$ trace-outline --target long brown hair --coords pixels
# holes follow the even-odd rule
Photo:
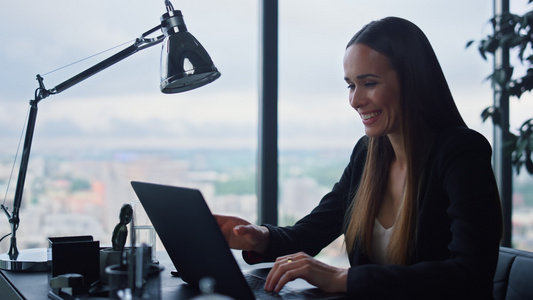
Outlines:
[[[407,163],[405,186],[401,204],[388,247],[388,263],[407,265],[414,248],[416,235],[419,191],[425,162],[433,144],[435,132],[443,128],[450,127],[466,126],[456,106],[437,58],[425,34],[414,24],[401,18],[389,17],[368,24],[355,34],[346,47],[359,43],[364,44],[386,56],[397,73],[400,86],[401,127]],[[387,136],[369,138],[366,163],[359,187],[346,216],[346,244],[348,252],[352,253],[355,247],[359,247],[371,257],[373,227],[383,198],[384,188],[387,184],[390,165],[395,156],[393,149]]]

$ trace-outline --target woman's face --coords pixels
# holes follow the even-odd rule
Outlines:
[[[397,73],[392,67],[387,57],[382,54],[363,44],[354,44],[347,48],[344,57],[344,63],[345,81],[347,82],[349,90],[349,100],[351,105],[359,114],[365,127],[365,134],[370,137],[375,137],[400,133],[400,88]]]

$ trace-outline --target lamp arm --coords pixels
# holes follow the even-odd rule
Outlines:
[[[11,237],[10,248],[8,254],[11,260],[16,260],[19,254],[16,243],[16,232],[20,222],[19,213],[22,200],[22,196],[28,165],[31,147],[38,109],[37,106],[41,96],[47,96],[47,94],[39,93],[36,92],[36,99],[30,101],[30,110],[23,149],[23,153],[22,153],[18,178],[15,193],[13,206],[13,210],[10,216],[4,208],[3,208],[7,215],[11,226]],[[40,84],[42,87],[42,77],[37,75]]]
[[[38,103],[50,95],[59,93],[90,77],[141,50],[160,43],[165,39],[163,35],[151,39],[146,37],[159,29],[163,26],[159,25],[140,35],[132,45],[97,64],[78,74],[49,90],[45,88],[41,75],[37,75],[39,86],[35,93],[35,99],[30,101],[30,109],[21,159],[16,189],[15,193],[12,213],[10,214],[3,204],[1,208],[6,214],[11,225],[11,236],[10,249],[8,253],[10,259],[16,260],[19,254],[16,241],[16,232],[20,222],[19,213],[22,201],[22,197],[30,155],[38,108]]]
[[[163,35],[153,38],[147,38],[146,36],[156,31],[162,27],[159,25],[142,34],[140,38],[137,38],[133,44],[127,48],[102,61],[80,73],[61,83],[48,91],[51,94],[57,94],[73,86],[86,79],[107,68],[128,57],[136,52],[160,43],[163,41],[164,37]]]

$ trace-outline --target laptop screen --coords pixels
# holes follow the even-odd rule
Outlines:
[[[215,292],[228,295],[236,299],[254,299],[254,295],[246,282],[238,265],[217,223],[199,190],[186,188],[133,181],[132,186],[151,221],[175,267],[184,281],[196,287],[201,278],[210,277],[215,280]]]

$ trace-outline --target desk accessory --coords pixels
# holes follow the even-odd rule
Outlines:
[[[159,263],[156,256],[157,251],[156,247],[157,239],[157,235],[154,227],[153,226],[140,201],[132,201],[131,203],[133,210],[133,217],[135,220],[135,226],[131,229],[135,231],[136,242],[135,246],[142,245],[146,245],[151,247],[151,259],[152,263],[157,264]]]
[[[159,25],[142,34],[132,45],[110,57],[50,89],[45,89],[43,77],[39,73],[36,77],[39,85],[35,92],[35,99],[30,100],[30,109],[14,199],[13,208],[11,214],[5,205],[1,203],[0,208],[5,212],[11,227],[11,239],[8,253],[0,254],[0,269],[12,271],[46,271],[48,267],[45,255],[41,250],[32,249],[19,251],[16,242],[16,233],[20,223],[19,213],[22,201],[22,197],[30,153],[39,102],[51,95],[57,94],[73,86],[139,51],[163,42],[161,54],[161,77],[160,90],[164,93],[178,93],[194,89],[210,83],[220,77],[220,73],[213,63],[208,53],[203,47],[187,30],[181,11],[175,10],[169,0],[164,0],[167,12],[161,16]],[[148,37],[160,29],[163,34],[153,38]]]
[[[107,278],[109,294],[109,299],[152,299],[156,300],[161,298],[161,282],[160,273],[164,268],[151,262],[150,247],[139,246],[128,249],[128,261],[127,265],[113,265],[106,267],[105,271]]]
[[[128,232],[127,225],[132,221],[133,215],[132,205],[128,204],[124,204],[121,209],[119,215],[119,223],[115,226],[112,237],[112,248],[104,248],[100,250],[100,279],[102,284],[108,284],[107,275],[105,271],[108,266],[115,265],[125,266],[127,257],[131,250],[125,248]]]
[[[51,279],[50,284],[52,291],[49,292],[49,295],[54,295],[59,298],[61,297],[57,296],[65,293],[71,296],[75,296],[82,293],[85,285],[84,281],[84,277],[80,274],[72,273],[68,273],[66,274],[60,275]]]
[[[137,246],[136,239],[136,231],[130,230],[130,236],[132,247],[128,248],[127,254],[122,260],[120,264],[110,266],[106,267],[105,271],[107,275],[107,279],[110,299],[131,299],[135,300],[139,299],[160,299],[160,280],[159,273],[164,269],[151,261],[151,247],[146,245]],[[135,224],[135,218],[131,218],[131,227],[134,228]]]
[[[81,290],[87,291],[90,285],[100,279],[99,260],[99,241],[94,241],[92,236],[72,236],[70,237],[52,237],[48,238],[49,241],[48,256],[51,266],[49,274],[49,282],[56,282],[58,285],[63,281],[59,279],[59,275],[72,274],[78,274],[82,276],[84,284]]]

